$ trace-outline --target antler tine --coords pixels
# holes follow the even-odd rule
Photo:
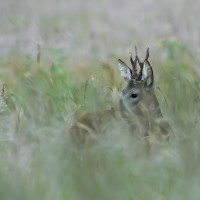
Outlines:
[[[133,60],[131,52],[130,53],[130,61],[132,66],[132,70],[133,74],[132,77],[135,78],[137,77],[137,71],[136,67],[138,58],[137,53],[137,48],[135,45],[135,56],[134,60]]]
[[[135,48],[135,59],[138,58],[137,49],[136,45]]]
[[[137,59],[140,66],[140,70],[138,74],[137,73],[137,77],[136,80],[140,81],[142,78],[143,64],[143,62],[141,62],[137,54]],[[136,49],[136,54],[137,52],[137,47]]]
[[[135,45],[135,50],[137,58],[137,60],[141,68],[143,65],[143,64],[140,60],[137,53],[137,49]]]
[[[140,67],[140,70],[137,76],[137,79],[136,80],[140,81],[142,78],[143,64],[144,63],[139,63]]]
[[[145,60],[148,60],[149,56],[149,48],[147,48]]]
[[[143,68],[143,63],[139,60],[139,56],[138,58],[138,62],[141,68],[142,66]]]

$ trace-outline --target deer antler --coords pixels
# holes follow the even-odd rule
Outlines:
[[[142,79],[143,63],[143,62],[140,61],[139,56],[138,59],[137,58],[140,68],[140,70],[137,76],[136,80],[139,81]]]
[[[137,48],[135,45],[135,56],[134,60],[133,60],[131,52],[130,51],[131,56],[130,54],[130,60],[132,67],[132,77],[134,80],[137,76],[137,71],[136,67],[138,58],[137,52]]]
[[[147,48],[145,60],[148,60],[149,56],[149,48]]]

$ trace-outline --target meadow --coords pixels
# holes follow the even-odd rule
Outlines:
[[[11,70],[16,78],[12,81],[6,83],[7,97],[9,101],[7,112],[1,116],[1,149],[0,153],[1,165],[0,193],[1,199],[107,199],[181,199],[199,196],[199,146],[199,117],[200,109],[199,102],[200,94],[199,89],[200,83],[198,78],[190,66],[187,49],[174,41],[162,44],[164,50],[168,52],[168,56],[160,70],[156,70],[156,82],[159,87],[156,91],[164,116],[170,121],[175,133],[173,140],[167,143],[157,142],[157,154],[148,158],[142,154],[136,154],[138,146],[136,139],[131,141],[126,131],[119,126],[112,130],[108,130],[99,145],[89,149],[78,150],[71,142],[68,133],[69,128],[75,118],[86,112],[113,107],[112,95],[114,90],[118,91],[122,88],[124,83],[119,76],[116,66],[105,64],[94,63],[87,67],[65,68],[60,57],[49,65],[47,61],[39,62],[35,58],[27,57],[20,58],[20,62],[13,61]],[[183,59],[177,63],[181,55]],[[177,68],[173,69],[175,61]]]
[[[11,49],[4,46],[12,44],[12,36],[8,34],[5,38],[10,38],[6,44],[5,40],[0,41],[2,47],[6,48],[0,52],[0,83],[5,82],[5,88],[8,101],[8,107],[5,113],[0,116],[0,200],[36,200],[91,200],[110,200],[114,199],[141,200],[146,199],[151,200],[182,200],[186,199],[199,200],[200,170],[200,137],[199,133],[200,127],[200,76],[198,67],[200,61],[197,55],[198,49],[193,43],[178,37],[165,37],[159,30],[156,34],[161,34],[160,38],[153,37],[153,30],[149,28],[150,36],[147,41],[143,42],[146,35],[132,34],[132,28],[138,26],[137,22],[129,31],[127,23],[113,35],[110,29],[99,22],[102,28],[95,27],[89,38],[87,31],[79,32],[81,28],[89,27],[94,24],[88,16],[80,12],[77,16],[78,23],[73,24],[77,35],[67,35],[72,43],[68,43],[62,46],[52,39],[54,34],[59,34],[54,37],[61,37],[65,23],[64,18],[54,17],[47,19],[43,16],[39,15],[43,21],[39,24],[42,37],[53,28],[58,28],[51,36],[47,35],[46,40],[53,41],[49,47],[37,41],[28,45],[19,43]],[[78,149],[71,141],[68,132],[73,120],[87,112],[110,108],[116,105],[120,90],[125,85],[117,69],[117,57],[123,59],[128,62],[130,52],[136,39],[139,52],[139,57],[143,58],[147,42],[150,48],[150,62],[154,70],[156,86],[156,92],[163,114],[174,130],[174,135],[169,142],[156,141],[154,145],[156,150],[150,157],[143,154],[137,140],[131,139],[124,127],[119,125],[103,134],[99,143],[91,148]],[[16,24],[5,25],[6,23],[1,24],[3,38],[10,30],[15,38],[19,28],[28,27],[28,19],[17,15]],[[78,13],[81,9],[74,2],[71,12]],[[96,19],[103,19],[102,13],[96,13]],[[109,18],[112,22],[116,12]],[[91,14],[94,14],[96,10],[91,9]],[[115,23],[112,28],[118,30]],[[130,42],[131,37],[137,38]],[[89,6],[83,8],[88,11]],[[84,35],[88,39],[84,42]],[[36,4],[29,2],[31,6]],[[123,13],[127,10],[123,7]],[[30,33],[35,36],[31,29]],[[119,20],[120,25],[124,24]],[[119,37],[118,32],[122,32]],[[90,4],[95,8],[94,4]]]

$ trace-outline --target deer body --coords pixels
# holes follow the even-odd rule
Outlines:
[[[89,113],[86,114],[79,119],[74,123],[70,129],[70,134],[73,141],[78,144],[83,144],[96,142],[96,138],[95,136],[99,133],[101,133],[108,123],[112,121],[119,122],[123,120],[126,121],[130,131],[136,134],[141,138],[146,138],[146,136],[149,136],[149,132],[150,128],[166,138],[168,138],[171,130],[170,126],[167,121],[163,118],[159,104],[156,96],[154,90],[154,82],[153,69],[148,61],[149,53],[149,49],[147,49],[145,61],[141,63],[137,55],[137,49],[135,48],[136,53],[134,61],[131,54],[130,59],[132,66],[131,70],[124,62],[119,59],[118,62],[119,70],[121,75],[125,80],[126,84],[125,88],[121,92],[119,102],[119,108],[114,108],[109,110],[105,110]],[[140,70],[137,74],[136,65],[138,61],[140,66]]]

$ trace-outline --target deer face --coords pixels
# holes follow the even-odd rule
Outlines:
[[[133,79],[129,79],[131,80],[128,80],[126,87],[122,90],[120,97],[120,99],[123,105],[127,108],[131,108],[135,106],[140,100],[142,96],[141,90],[143,86],[143,82],[141,81],[137,81]]]

